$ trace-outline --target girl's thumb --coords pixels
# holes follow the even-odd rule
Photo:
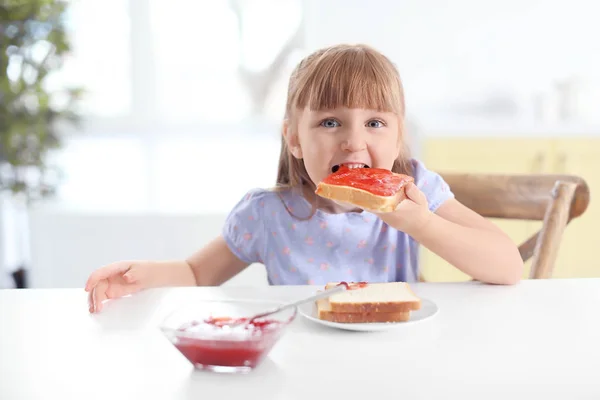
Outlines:
[[[137,265],[133,264],[123,276],[124,280],[128,283],[135,283],[139,281],[140,277],[140,269],[135,266]]]

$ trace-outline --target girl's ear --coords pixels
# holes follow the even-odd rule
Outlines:
[[[286,119],[283,124],[282,133],[288,147],[293,156],[298,159],[302,159],[302,151],[298,139],[297,130],[291,128],[290,120]]]

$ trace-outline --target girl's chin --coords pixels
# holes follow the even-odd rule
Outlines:
[[[319,208],[327,212],[332,213],[363,212],[363,210],[352,204],[343,202],[324,199],[319,199]]]

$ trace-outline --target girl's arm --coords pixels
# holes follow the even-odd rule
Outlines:
[[[186,260],[192,271],[198,286],[218,286],[225,282],[242,271],[249,265],[238,258],[232,253],[222,235],[220,235]]]
[[[90,312],[100,311],[104,300],[124,296],[149,288],[171,286],[218,286],[233,277],[253,262],[259,262],[265,247],[264,222],[263,211],[266,191],[251,191],[242,198],[227,217],[222,233],[201,249],[185,260],[165,261],[119,261],[99,268],[89,276],[85,290],[89,292]]]
[[[468,208],[452,197],[447,199],[433,212],[429,210],[427,197],[414,183],[406,187],[407,199],[403,200],[394,212],[379,215],[381,219],[393,227],[408,234],[421,244],[460,270],[476,280],[494,284],[515,284],[522,278],[523,262],[517,247],[507,235],[495,225],[475,212]]]
[[[417,224],[412,232],[406,232],[424,246],[476,280],[494,284],[515,284],[520,281],[523,271],[523,261],[516,245],[505,233],[492,223],[454,199],[447,199],[436,211],[425,218],[422,224]]]
[[[226,219],[221,234],[185,260],[178,261],[175,268],[164,268],[165,274],[173,274],[172,278],[163,275],[160,280],[164,282],[174,278],[178,280],[179,284],[194,284],[200,286],[216,286],[220,285],[239,273],[254,262],[261,262],[265,247],[265,219],[263,213],[264,209],[269,207],[264,203],[269,200],[269,192],[262,190],[251,190],[244,195],[233,208]]]
[[[94,271],[88,279],[85,289],[89,294],[88,298],[90,313],[102,311],[104,301],[132,294],[145,289],[172,286],[218,286],[244,269],[248,264],[238,259],[229,249],[223,237],[219,236],[213,241],[186,260],[166,261],[121,261],[109,264]]]

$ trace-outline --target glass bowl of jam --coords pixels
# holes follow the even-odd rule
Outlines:
[[[280,302],[261,300],[204,300],[172,311],[160,324],[160,329],[170,342],[198,369],[230,373],[246,373],[251,371],[261,363],[281,337],[286,327],[296,318],[297,308],[290,308],[263,318],[251,320],[252,316],[280,306]]]

